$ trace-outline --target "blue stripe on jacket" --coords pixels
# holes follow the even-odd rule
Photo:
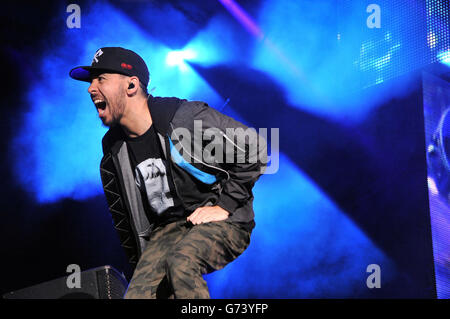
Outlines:
[[[172,140],[169,138],[171,156],[173,161],[179,166],[197,179],[206,184],[213,184],[217,180],[215,176],[211,174],[206,173],[195,167],[191,164],[186,161],[177,150],[173,144]]]

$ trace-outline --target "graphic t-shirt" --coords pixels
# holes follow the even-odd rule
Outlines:
[[[134,170],[135,181],[141,193],[145,210],[150,222],[157,224],[166,223],[180,218],[184,216],[184,210],[180,200],[176,194],[167,161],[164,159],[162,150],[159,139],[153,125],[144,134],[135,138],[127,138],[127,143],[130,156],[131,165]]]

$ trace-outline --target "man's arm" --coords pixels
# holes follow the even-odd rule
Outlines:
[[[222,167],[229,173],[229,178],[223,182],[220,196],[216,206],[204,207],[197,208],[188,218],[193,224],[204,222],[223,220],[229,217],[238,208],[246,204],[252,197],[252,189],[255,183],[263,173],[267,163],[267,148],[266,141],[253,130],[249,129],[243,124],[221,113],[210,107],[205,102],[187,102],[191,104],[194,120],[202,120],[202,126],[203,132],[208,129],[214,128],[219,130],[223,134],[224,144],[224,153]]]

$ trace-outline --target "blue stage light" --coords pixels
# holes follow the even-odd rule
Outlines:
[[[187,66],[185,62],[195,58],[197,55],[194,51],[190,49],[185,49],[187,50],[172,51],[168,52],[167,56],[166,57],[166,61],[167,65],[172,66],[178,66],[182,71],[186,71],[187,70]]]
[[[24,116],[22,126],[12,144],[14,157],[16,158],[14,170],[16,178],[25,189],[32,194],[39,203],[50,203],[66,198],[83,200],[103,193],[100,180],[99,165],[102,156],[101,139],[108,129],[101,125],[87,91],[89,83],[75,81],[69,77],[69,71],[73,66],[90,64],[93,55],[99,47],[110,46],[122,46],[138,52],[148,64],[151,81],[149,91],[156,96],[176,96],[181,98],[206,101],[212,106],[219,106],[224,103],[221,97],[191,68],[184,61],[194,56],[190,50],[183,50],[181,56],[184,72],[177,68],[168,66],[165,61],[171,50],[145,33],[131,20],[119,10],[105,3],[96,3],[91,6],[91,11],[83,16],[84,26],[80,30],[68,29],[60,40],[49,39],[49,51],[42,52],[42,60],[37,62],[36,81],[30,81],[30,89],[28,93],[29,110]],[[99,21],[95,12],[102,12],[111,19]],[[121,28],[111,28],[110,20],[119,23]],[[59,42],[58,47],[50,43]],[[47,79],[51,73],[51,82]],[[178,61],[176,53],[174,61]]]
[[[446,51],[441,52],[437,55],[437,59],[442,63],[448,65],[446,66],[450,66],[450,50],[448,50]]]
[[[246,52],[241,48],[248,46],[250,40],[242,34],[242,27],[238,24],[234,23],[233,18],[225,14],[219,14],[211,18],[207,26],[196,34],[183,49],[183,51],[192,50],[197,54],[189,60],[198,65],[205,67],[227,64],[240,64],[238,63],[248,64],[248,56],[251,52]]]

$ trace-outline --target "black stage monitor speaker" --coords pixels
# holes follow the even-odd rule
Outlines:
[[[70,275],[33,286],[4,294],[3,299],[122,299],[126,291],[128,283],[124,276],[111,266],[103,266],[85,271],[80,273],[80,288],[69,288],[67,284],[67,280]]]

